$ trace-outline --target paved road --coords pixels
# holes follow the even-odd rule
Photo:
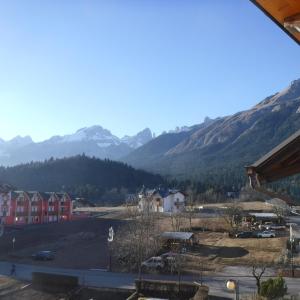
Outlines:
[[[41,266],[37,266],[20,264],[16,264],[16,278],[30,281],[32,277],[32,272],[40,272],[60,274],[77,276],[79,278],[80,284],[95,287],[102,287],[121,288],[134,289],[134,280],[138,277],[137,274],[108,272],[104,270],[87,270],[71,269],[53,268]],[[235,296],[226,290],[225,285],[225,281],[230,278],[233,278],[240,281],[240,293],[254,293],[256,289],[254,279],[249,277],[250,271],[248,268],[236,267],[228,267],[221,273],[219,273],[214,276],[205,276],[202,281],[209,286],[211,295],[225,296],[233,298]],[[287,278],[288,289],[290,294],[300,294],[300,279],[295,279]],[[143,278],[153,279],[174,280],[178,280],[177,276],[159,275],[152,275],[148,274],[143,276]],[[11,267],[11,263],[7,262],[0,262],[0,274],[5,275],[9,275]],[[199,281],[199,276],[182,276],[182,280],[187,281]],[[273,275],[272,271],[265,275],[269,276]]]

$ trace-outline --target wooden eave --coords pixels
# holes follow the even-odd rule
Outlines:
[[[268,182],[276,180],[299,173],[300,173],[300,130],[294,134],[280,144],[274,148],[268,153],[251,165],[246,167],[248,175],[251,176],[255,173],[259,176],[259,180]]]
[[[292,30],[287,24],[291,22],[295,22],[295,20],[300,20],[300,0],[249,0],[253,3],[261,10],[297,43],[300,45],[300,32],[297,30]]]

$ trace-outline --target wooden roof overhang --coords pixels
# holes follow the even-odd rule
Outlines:
[[[249,0],[252,2],[268,16],[272,20],[284,31],[294,40],[300,45],[300,0]]]
[[[264,182],[269,182],[273,181],[289,176],[300,173],[300,130],[294,134],[280,144],[274,148],[268,153],[251,165],[246,167],[248,175],[250,179],[250,183],[252,187],[259,186]]]

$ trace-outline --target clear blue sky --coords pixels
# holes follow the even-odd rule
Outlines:
[[[0,19],[0,89],[1,109],[0,138],[9,139],[16,135],[31,135],[36,142],[54,135],[71,133],[81,127],[98,124],[109,129],[116,135],[133,134],[147,126],[157,133],[179,126],[200,123],[205,116],[214,117],[227,115],[249,108],[265,97],[287,86],[291,81],[300,77],[300,47],[267,18],[248,0],[105,0],[50,0],[46,1],[1,0]]]

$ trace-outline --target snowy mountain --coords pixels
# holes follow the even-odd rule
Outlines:
[[[147,128],[133,136],[127,136],[120,138],[114,135],[108,130],[98,125],[95,126],[82,128],[71,134],[60,136],[54,136],[44,141],[36,143],[29,136],[23,137],[18,136],[8,141],[0,140],[0,165],[15,165],[20,163],[24,163],[32,161],[41,161],[52,157],[57,158],[68,157],[84,153],[89,156],[94,156],[98,158],[105,158],[117,160],[121,157],[127,155],[132,151],[143,145],[152,139],[152,134],[151,130]]]
[[[148,128],[145,129],[134,136],[130,137],[131,136],[125,136],[121,139],[121,143],[122,142],[135,149],[145,144],[151,140],[152,140],[153,136],[153,135],[150,129]]]
[[[114,136],[110,131],[98,125],[95,126],[82,128],[78,130],[73,134],[66,135],[62,136],[55,136],[44,142],[57,143],[62,143],[83,142],[89,141],[93,142],[96,142],[99,147],[107,147],[111,145],[118,145],[122,142],[121,141],[118,137]]]

